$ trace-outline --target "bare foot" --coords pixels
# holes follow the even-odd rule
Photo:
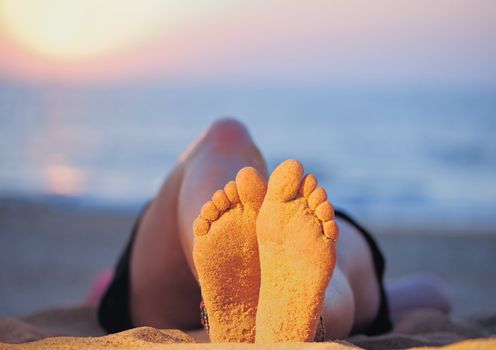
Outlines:
[[[278,166],[270,177],[266,196],[260,210],[256,224],[260,258],[261,280],[260,295],[256,320],[256,342],[266,343],[304,341],[313,341],[323,305],[324,293],[333,272],[336,260],[335,245],[338,235],[338,230],[334,218],[333,207],[326,201],[327,197],[325,190],[317,186],[317,182],[313,175],[308,175],[303,178],[303,168],[300,163],[294,160],[287,160]]]
[[[266,183],[254,168],[247,167],[240,170],[236,177],[236,182],[232,181],[227,184],[224,189],[215,192],[211,200],[202,207],[200,216],[194,222],[195,241],[193,251],[193,258],[198,274],[202,294],[208,314],[211,342],[255,342],[255,319],[258,301],[260,282],[260,271],[255,223],[258,213],[266,192]]]

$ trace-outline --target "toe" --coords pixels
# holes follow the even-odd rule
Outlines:
[[[323,188],[319,187],[312,192],[308,198],[308,203],[310,208],[315,210],[317,206],[327,200],[327,196],[326,192]]]
[[[297,194],[303,173],[303,168],[299,161],[293,160],[286,160],[276,168],[270,177],[267,192],[267,198],[271,200],[282,202],[288,201],[294,199]]]
[[[339,236],[339,230],[337,225],[335,221],[332,220],[322,223],[323,227],[324,235],[328,238],[336,242]]]
[[[210,225],[208,221],[201,217],[199,217],[194,221],[193,226],[193,231],[196,236],[200,236],[205,235],[208,231],[210,227]]]
[[[251,167],[245,167],[239,171],[236,177],[236,183],[239,195],[241,201],[244,205],[251,206],[258,209],[261,205],[264,199],[266,191],[267,186],[263,178],[258,173],[255,168]]]
[[[213,221],[217,219],[220,213],[219,211],[212,201],[209,201],[203,205],[200,212],[201,217],[210,221]]]
[[[224,190],[217,190],[212,197],[212,201],[215,205],[218,210],[222,212],[226,210],[230,207],[230,202]]]
[[[333,209],[332,205],[329,202],[325,201],[324,202],[320,204],[316,207],[315,212],[316,216],[323,222],[329,221],[333,219],[334,215]]]
[[[232,204],[238,203],[241,201],[240,200],[236,184],[234,181],[231,181],[225,185],[224,190],[229,200]]]
[[[308,174],[303,177],[303,178],[300,185],[299,194],[304,197],[308,198],[310,194],[314,191],[317,186],[317,181],[313,174]]]

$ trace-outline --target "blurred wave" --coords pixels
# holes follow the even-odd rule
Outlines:
[[[246,123],[272,168],[286,158],[299,158],[309,170],[317,175],[335,204],[372,221],[395,224],[430,225],[451,225],[496,227],[496,92],[476,89],[363,89],[328,87],[244,87],[222,86],[173,87],[158,84],[94,87],[0,84],[0,196],[30,196],[43,195],[79,198],[86,203],[138,206],[155,193],[180,152],[204,129],[219,116],[232,115]]]

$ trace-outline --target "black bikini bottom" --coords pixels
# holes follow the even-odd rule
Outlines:
[[[130,238],[124,251],[120,257],[114,272],[113,278],[100,303],[98,309],[98,320],[101,326],[109,333],[118,332],[135,327],[131,318],[130,301],[130,256],[135,236],[145,209],[139,216],[134,225]],[[392,324],[390,319],[388,303],[383,284],[383,277],[385,265],[385,260],[377,244],[369,232],[368,232],[353,219],[349,215],[339,210],[335,210],[335,216],[346,221],[356,228],[363,236],[367,242],[371,250],[376,275],[380,288],[380,305],[378,313],[375,319],[367,329],[360,333],[368,335],[376,335],[386,333],[392,329]]]

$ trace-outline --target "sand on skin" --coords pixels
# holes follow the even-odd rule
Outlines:
[[[136,216],[135,212],[99,210],[95,211],[82,211],[76,207],[56,205],[38,201],[1,197],[0,202],[0,251],[2,284],[11,288],[1,290],[0,308],[2,315],[16,316],[51,306],[78,302],[82,300],[94,276],[104,268],[113,265],[126,242]],[[496,287],[496,280],[486,277],[491,275],[495,261],[496,237],[493,229],[483,230],[475,225],[468,235],[466,230],[448,231],[430,227],[420,228],[393,222],[389,225],[374,223],[365,223],[376,235],[388,261],[387,276],[392,278],[419,271],[429,270],[441,276],[448,283],[454,303],[454,316],[456,320],[471,321],[466,317],[477,313],[495,319],[496,301],[492,294]],[[30,323],[42,328],[47,335],[99,335],[101,330],[90,333],[79,328],[92,322],[78,318],[87,317],[88,312],[74,314],[70,309],[61,324],[56,307],[43,312],[47,317],[28,316]],[[421,332],[425,332],[418,341],[405,343],[405,330],[401,330],[403,336],[396,342],[406,348],[421,344],[435,334],[447,334],[446,325],[451,318],[439,316],[442,327],[428,324],[434,319],[429,313],[417,323],[422,326]],[[372,339],[378,348],[390,349],[391,337],[397,337],[395,333],[384,337]],[[24,255],[24,247],[28,245],[37,246],[38,255]],[[496,347],[494,343],[474,341],[482,348]],[[36,282],[36,288],[20,289],[21,284]],[[71,276],[78,276],[69,285],[66,279]],[[366,340],[352,340],[355,344],[366,344]],[[52,318],[59,318],[58,325],[48,320]],[[70,332],[63,329],[74,323]],[[482,337],[486,335],[479,333],[469,337]],[[419,261],[418,254],[422,254],[423,259]],[[453,261],[458,266],[453,270]],[[38,270],[33,270],[32,266],[38,266]],[[92,251],[91,257],[85,252]],[[462,340],[469,335],[461,335]],[[72,324],[66,321],[73,318]],[[48,317],[48,313],[57,315]]]
[[[287,160],[279,165],[272,174],[269,180],[267,192],[257,220],[257,233],[260,253],[261,275],[260,299],[258,305],[256,343],[267,343],[297,341],[313,341],[324,300],[324,294],[333,272],[336,260],[335,248],[338,232],[333,220],[332,206],[326,201],[327,197],[325,191],[317,186],[317,182],[312,175],[306,176],[303,182],[303,168],[300,163],[294,160]]]
[[[259,296],[260,272],[258,248],[255,227],[256,218],[267,188],[265,182],[253,167],[246,167],[239,171],[234,182],[229,182],[224,189],[214,193],[212,200],[208,202],[202,207],[200,216],[196,219],[193,229],[195,236],[195,242],[193,252],[193,257],[198,274],[204,300],[208,314],[208,321],[210,329],[210,337],[213,342],[255,342],[255,318]]]
[[[316,179],[310,174],[303,179],[303,168],[297,160],[287,160],[279,165],[270,177],[267,192],[265,183],[255,169],[248,167],[239,171],[235,182],[228,183],[223,190],[216,191],[211,200],[203,205],[200,215],[194,222],[195,243],[193,255],[208,315],[211,341],[216,342],[254,342],[256,332],[256,341],[263,343],[291,341],[313,341],[322,308],[324,295],[335,265],[335,245],[338,233],[333,217],[332,205],[326,201],[326,191],[318,187]]]

